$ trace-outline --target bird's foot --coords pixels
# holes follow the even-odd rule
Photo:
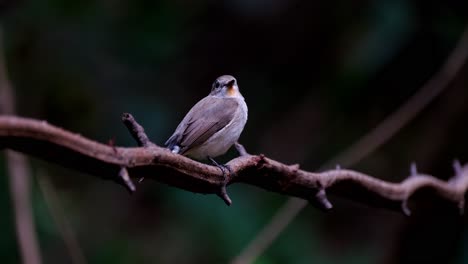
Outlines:
[[[220,169],[222,173],[223,178],[223,182],[217,194],[229,207],[232,203],[232,201],[227,193],[227,191],[226,187],[230,177],[233,173],[232,169],[227,165],[225,164],[220,164],[213,159],[212,157],[208,157],[208,158],[212,163],[214,165]],[[225,173],[227,169],[228,173]]]

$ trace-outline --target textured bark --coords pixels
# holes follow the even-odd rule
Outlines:
[[[102,144],[38,120],[9,116],[0,116],[0,148],[8,148],[41,158],[70,168],[106,179],[113,180],[131,189],[127,180],[122,178],[122,174],[128,173],[130,178],[143,178],[152,179],[188,191],[207,194],[218,194],[226,180],[222,175],[219,168],[195,161],[148,142],[143,130],[129,114],[124,114],[123,120],[139,145],[147,147],[128,148]],[[331,194],[374,206],[402,211],[409,215],[408,199],[414,195],[423,196],[424,199],[416,199],[414,206],[420,201],[431,201],[431,199],[440,199],[448,201],[447,205],[456,205],[461,211],[464,206],[464,198],[468,183],[468,167],[455,162],[455,176],[446,182],[429,175],[419,173],[413,164],[409,177],[400,183],[387,182],[359,172],[345,169],[338,169],[317,173],[310,172],[299,169],[299,165],[287,165],[260,155],[249,155],[241,145],[236,146],[244,155],[227,162],[232,172],[228,177],[228,184],[241,183],[253,185],[273,192],[305,199],[325,210],[332,207],[325,194]]]

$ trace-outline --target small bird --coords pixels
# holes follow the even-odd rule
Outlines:
[[[248,113],[248,109],[243,96],[241,94],[236,79],[232,76],[228,75],[224,75],[217,78],[213,84],[210,94],[193,106],[178,126],[173,134],[165,144],[172,152],[184,155],[199,160],[203,160],[208,159],[221,169],[224,176],[224,171],[222,167],[227,167],[224,165],[219,165],[213,158],[224,154],[237,141],[241,134],[247,121]]]

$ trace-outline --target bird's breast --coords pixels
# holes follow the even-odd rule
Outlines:
[[[186,155],[199,159],[203,159],[209,156],[214,157],[219,156],[227,152],[227,151],[239,138],[244,128],[247,121],[248,112],[246,103],[243,98],[239,98],[239,104],[231,121],[223,128],[210,137],[206,142],[199,146],[189,151]]]

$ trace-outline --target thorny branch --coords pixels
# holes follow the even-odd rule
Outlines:
[[[389,140],[401,129],[409,123],[428,105],[443,92],[461,71],[467,60],[468,56],[468,26],[462,34],[460,39],[439,71],[431,78],[411,97],[399,108],[348,148],[323,165],[322,168],[328,168],[336,164],[340,164],[347,167],[355,164],[373,152]],[[250,263],[254,261],[261,253],[265,251],[268,247],[307,205],[304,201],[293,198],[289,198],[287,202],[280,208],[270,220],[232,262],[233,264]],[[408,214],[406,202],[402,203],[402,208]]]
[[[218,194],[224,183],[224,179],[218,168],[192,160],[151,143],[144,147],[119,147],[102,144],[38,120],[9,116],[0,116],[0,148],[8,148],[41,158],[67,167],[103,178],[113,180],[129,188],[129,180],[122,180],[122,174],[138,179],[144,177],[195,193]],[[454,165],[456,175],[446,182],[429,175],[417,172],[414,165],[408,178],[400,183],[387,182],[356,171],[339,168],[319,173],[310,172],[299,169],[298,165],[287,165],[260,155],[245,154],[226,163],[232,170],[228,184],[241,183],[253,185],[270,191],[311,201],[323,209],[330,209],[332,206],[326,195],[331,194],[374,206],[396,210],[402,210],[409,215],[408,199],[418,194],[442,199],[456,204],[463,211],[465,193],[468,186],[468,165],[463,166],[457,162]],[[132,131],[140,125],[128,114],[124,114],[125,120],[131,120],[127,126]],[[142,137],[147,137],[143,129],[138,129],[138,133],[131,133],[139,144]]]

